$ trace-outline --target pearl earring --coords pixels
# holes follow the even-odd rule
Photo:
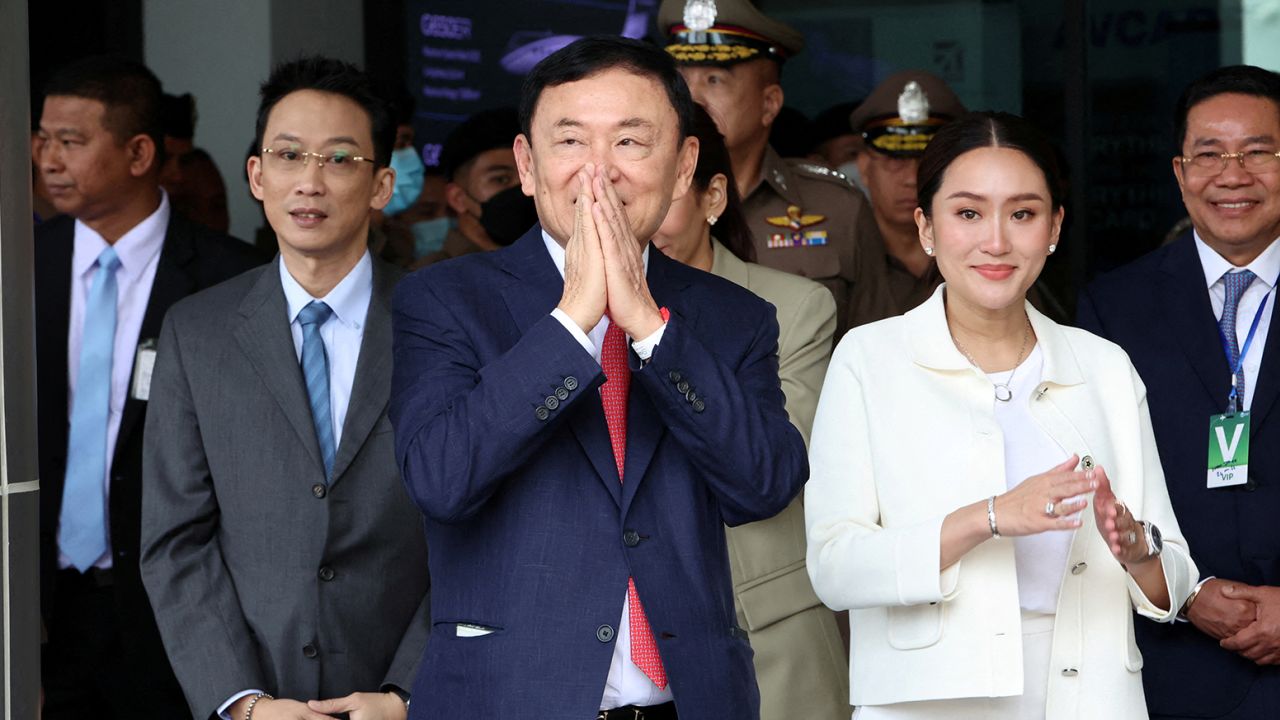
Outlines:
[[[712,226],[714,226],[718,220],[718,216],[714,215],[709,215],[707,218],[707,223]]]
[[[1056,244],[1050,244],[1048,248],[1048,255],[1052,255],[1055,253],[1056,249]]]
[[[931,246],[926,246],[924,249],[925,253],[929,256],[933,256],[934,252],[934,248]]]

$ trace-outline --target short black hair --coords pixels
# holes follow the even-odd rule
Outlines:
[[[523,82],[519,110],[520,130],[530,140],[531,121],[542,91],[547,88],[578,81],[608,70],[618,68],[653,79],[662,85],[678,119],[679,137],[680,142],[694,133],[694,102],[687,85],[678,70],[674,59],[666,52],[647,42],[616,36],[597,35],[582,38],[543,59],[532,69]]]
[[[270,113],[277,103],[288,95],[298,91],[311,90],[339,95],[348,98],[365,110],[369,117],[377,167],[388,167],[394,143],[396,126],[388,103],[377,90],[377,84],[369,75],[352,64],[336,59],[319,56],[309,56],[277,66],[260,89],[260,103],[257,116],[254,152],[260,151]]]
[[[521,132],[517,111],[511,107],[499,107],[474,113],[449,133],[444,142],[440,153],[439,166],[446,180],[453,182],[459,173],[468,168],[468,164],[481,154],[494,149],[512,149],[515,136]]]
[[[1175,152],[1181,156],[1186,133],[1188,113],[1196,105],[1220,94],[1241,94],[1269,99],[1280,110],[1280,74],[1254,66],[1246,65],[1234,65],[1213,70],[1190,83],[1177,101],[1174,112],[1174,132]]]
[[[1051,206],[1055,211],[1064,205],[1065,189],[1057,156],[1052,145],[1045,135],[1025,119],[1008,112],[968,112],[943,126],[934,136],[921,156],[917,173],[917,187],[918,205],[927,217],[932,217],[932,201],[944,180],[945,171],[961,155],[980,148],[997,147],[1017,150],[1029,158],[1042,172],[1050,193]]]
[[[103,127],[122,144],[140,134],[149,136],[156,145],[156,170],[164,163],[164,133],[162,115],[163,90],[159,79],[143,64],[116,55],[101,55],[80,59],[62,67],[51,76],[44,87],[44,98],[55,96],[75,97],[99,101],[104,105]]]
[[[190,140],[194,137],[197,118],[195,99],[189,92],[180,96],[164,94],[162,100],[161,109],[163,133],[168,137],[186,140]]]

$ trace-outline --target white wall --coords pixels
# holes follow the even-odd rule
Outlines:
[[[259,87],[275,64],[307,53],[322,53],[363,65],[363,29],[361,0],[224,0],[214,3],[201,0],[143,0],[144,52],[147,65],[158,75],[167,93],[193,93],[199,114],[194,143],[211,153],[227,185],[232,235],[250,242],[263,222],[258,205],[249,195],[243,164],[254,134]]]

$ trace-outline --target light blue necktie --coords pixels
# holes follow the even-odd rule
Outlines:
[[[68,442],[68,455],[59,526],[59,547],[77,569],[84,572],[102,556],[107,546],[105,499],[105,480],[109,449],[107,443],[115,332],[117,317],[117,285],[116,272],[121,262],[113,248],[107,247],[96,260],[98,268],[87,298]]]
[[[319,329],[332,316],[332,309],[321,301],[312,301],[299,312],[298,319],[303,331],[301,365],[310,403],[317,438],[323,461],[326,481],[330,480],[335,458],[335,443],[331,409],[328,358]]]
[[[1219,327],[1229,346],[1231,354],[1229,362],[1233,371],[1239,361],[1240,350],[1237,333],[1237,313],[1240,300],[1243,294],[1256,278],[1255,274],[1247,269],[1239,272],[1231,271],[1224,274],[1222,278],[1226,291],[1223,313],[1219,322]],[[1243,406],[1246,385],[1243,366],[1235,377],[1238,401]]]

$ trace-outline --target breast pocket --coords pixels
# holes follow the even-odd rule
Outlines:
[[[891,647],[901,650],[921,649],[936,644],[942,636],[946,603],[931,603],[924,605],[917,605],[901,607],[889,607],[888,612],[888,640]]]

